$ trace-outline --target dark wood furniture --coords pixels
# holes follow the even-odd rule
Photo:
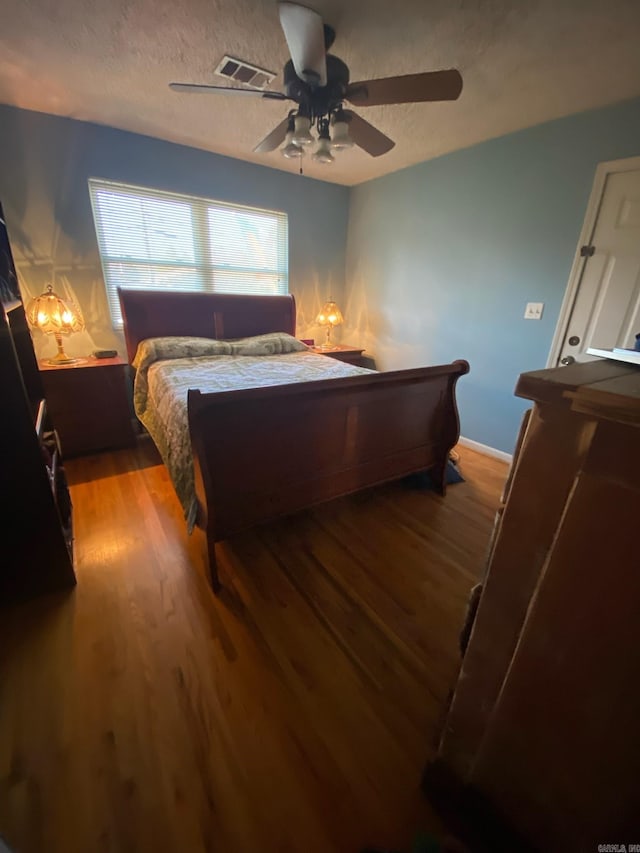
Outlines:
[[[4,283],[0,307],[0,444],[2,451],[0,470],[3,509],[0,522],[0,604],[14,603],[42,594],[71,587],[75,584],[72,551],[72,520],[71,505],[61,458],[49,416],[24,309],[20,298],[13,298],[5,289],[7,266],[13,267],[0,207],[0,277]]]
[[[310,347],[314,353],[328,356],[337,360],[356,365],[357,366],[362,366],[364,362],[363,353],[365,348],[359,348],[344,344],[338,344],[328,349],[324,349],[318,346]]]
[[[115,449],[131,445],[135,438],[132,423],[133,412],[131,408],[128,377],[129,365],[124,359],[117,357],[103,359],[89,358],[67,365],[52,365],[40,361],[40,370],[51,415],[56,425],[63,453],[67,458],[108,449]]]
[[[448,456],[460,433],[454,392],[457,379],[469,370],[468,362],[458,361],[449,365],[212,394],[188,391],[188,413],[199,506],[197,525],[204,532],[210,578],[215,589],[219,586],[215,556],[215,543],[249,526],[418,471],[430,469],[442,494]],[[235,338],[272,331],[295,332],[295,302],[293,296],[260,297],[222,294],[191,294],[123,289],[119,292],[129,356],[132,360],[141,339],[167,335],[197,335]]]
[[[640,518],[640,368],[609,360],[522,374],[515,393],[536,403],[525,425],[497,519],[480,601],[441,741],[437,761],[426,770],[425,783],[435,795],[444,778],[456,796],[483,804],[482,813],[491,813],[511,825],[533,850],[574,852],[598,849],[598,844],[640,842],[640,736],[637,729],[640,716],[640,561],[638,554],[638,526]]]

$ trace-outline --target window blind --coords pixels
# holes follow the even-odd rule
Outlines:
[[[238,206],[209,199],[171,193],[90,178],[89,188],[96,231],[113,326],[120,329],[123,324],[117,293],[117,287],[258,294],[283,294],[288,292],[288,221],[286,213]]]

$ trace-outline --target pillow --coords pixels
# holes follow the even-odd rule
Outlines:
[[[306,351],[310,348],[301,341],[284,332],[273,332],[245,338],[231,340],[226,343],[232,344],[232,355],[254,356],[283,354]]]
[[[231,354],[231,349],[229,343],[211,338],[182,336],[169,336],[144,339],[139,344],[132,365],[136,370],[144,370],[157,360],[203,356]]]
[[[173,336],[149,338],[140,342],[132,366],[137,370],[144,370],[157,360],[193,357],[212,355],[240,355],[253,356],[283,354],[308,350],[308,346],[287,333],[281,332],[273,332],[255,336],[230,340],[220,340],[211,338],[184,336]]]

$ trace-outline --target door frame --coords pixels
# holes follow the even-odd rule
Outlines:
[[[607,179],[611,174],[631,171],[640,170],[640,155],[634,157],[599,163],[596,169],[592,188],[587,207],[583,224],[579,237],[566,289],[547,362],[547,367],[556,367],[558,362],[581,282],[585,266],[585,258],[581,257],[580,251],[582,246],[590,244],[595,230]]]

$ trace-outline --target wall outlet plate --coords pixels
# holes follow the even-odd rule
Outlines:
[[[524,315],[524,319],[540,320],[542,316],[544,307],[544,303],[535,303],[531,302],[527,303]]]

